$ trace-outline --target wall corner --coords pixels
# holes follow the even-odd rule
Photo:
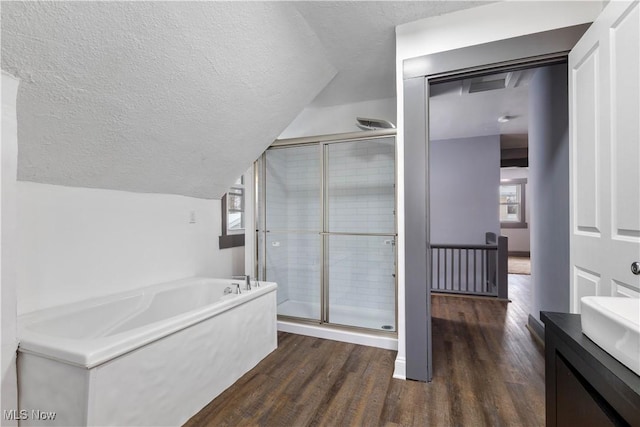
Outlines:
[[[2,333],[0,358],[1,372],[1,404],[2,410],[17,409],[17,373],[16,369],[17,341],[17,301],[16,278],[16,195],[18,146],[17,141],[17,125],[16,104],[18,88],[20,80],[3,71],[1,75],[2,121],[1,147],[0,154],[0,186],[1,190],[0,209],[0,232],[1,236],[0,255],[0,324]],[[2,425],[17,425],[17,421],[3,420]]]

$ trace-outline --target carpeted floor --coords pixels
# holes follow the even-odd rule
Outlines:
[[[531,265],[529,257],[519,257],[510,256],[508,259],[508,273],[512,274],[531,275]]]

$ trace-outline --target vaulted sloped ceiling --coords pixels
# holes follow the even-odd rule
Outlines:
[[[223,2],[2,2],[2,69],[22,79],[18,96],[19,179],[44,183],[145,192],[171,193],[206,198],[219,198],[227,188],[327,84],[337,74],[321,43],[296,8],[286,3]]]
[[[296,6],[327,49],[330,61],[339,69],[339,73],[332,81],[313,101],[313,107],[323,107],[369,100],[395,97],[395,29],[397,25],[421,19],[488,4],[488,1],[404,1],[297,1]]]
[[[323,107],[395,96],[395,25],[485,4],[485,1],[421,1],[199,2],[184,1],[166,2],[1,2],[0,9],[2,20],[2,69],[22,79],[18,96],[18,179],[62,185],[146,192],[172,193],[207,198],[219,198],[233,181],[268,147],[305,107]]]

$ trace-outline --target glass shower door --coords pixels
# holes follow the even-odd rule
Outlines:
[[[326,310],[326,319],[329,323],[373,329],[395,331],[396,327],[395,204],[395,138],[387,137],[364,140],[332,143],[326,145],[325,152],[325,217],[324,222],[325,234],[325,287],[328,298]]]
[[[278,315],[321,321],[321,171],[319,145],[315,145],[268,150],[265,159],[265,226],[260,241],[264,249],[264,270],[265,280],[278,282]]]
[[[394,237],[383,236],[330,235],[328,246],[328,280],[329,286],[328,323],[373,329],[395,331],[396,327],[395,245]]]

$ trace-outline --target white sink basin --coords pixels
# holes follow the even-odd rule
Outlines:
[[[636,298],[614,297],[598,297],[591,296],[581,298],[581,324],[583,333],[604,350],[634,372],[640,376],[640,299]]]

